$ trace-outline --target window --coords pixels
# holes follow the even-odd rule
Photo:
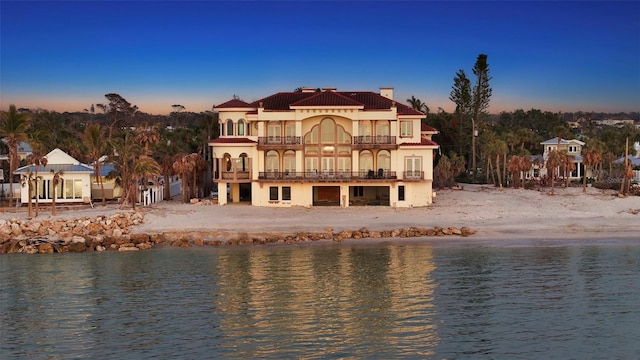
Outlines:
[[[283,157],[284,167],[285,172],[290,173],[295,173],[296,169],[296,164],[295,151],[291,150],[289,150],[285,152]]]
[[[279,196],[278,195],[278,187],[273,186],[271,187],[270,188],[270,201],[277,201]]]
[[[579,150],[577,150],[577,146],[574,145],[570,145],[568,149],[569,152],[571,153],[575,153]]]
[[[404,185],[400,185],[398,188],[398,200],[401,201],[405,201],[405,187]]]
[[[362,136],[371,136],[372,134],[370,121],[360,121],[359,126],[359,135]]]
[[[370,170],[373,170],[373,156],[370,150],[365,150],[360,153],[359,166],[360,173],[361,172],[366,172]]]
[[[413,123],[410,121],[401,121],[401,136],[406,137],[414,136],[413,135]]]
[[[233,124],[232,120],[228,119],[226,123],[227,133],[225,133],[229,136],[233,136],[234,134]]]
[[[291,187],[287,186],[283,186],[282,189],[282,200],[287,201],[291,200]]]
[[[271,143],[278,144],[280,143],[281,135],[281,126],[279,122],[274,121],[267,123],[267,128],[268,142]]]
[[[406,160],[405,164],[405,168],[406,176],[410,178],[420,178],[422,173],[421,168],[421,160],[423,160],[419,157],[407,157]]]
[[[362,186],[354,186],[353,189],[353,196],[356,197],[363,197],[364,195],[364,187]]]
[[[278,152],[274,150],[271,150],[267,152],[266,157],[266,171],[269,172],[275,172],[279,171],[279,159]]]
[[[64,194],[64,199],[78,199],[82,198],[82,180],[76,179],[65,179],[63,188]]]
[[[378,169],[382,169],[385,171],[389,171],[391,162],[390,159],[390,152],[386,150],[382,150],[378,152],[377,157],[377,165]]]
[[[389,122],[387,121],[378,121],[376,124],[376,135],[379,136],[389,136],[390,134],[389,126]]]
[[[237,132],[239,136],[244,136],[245,134],[245,123],[242,119],[238,121],[237,128]]]

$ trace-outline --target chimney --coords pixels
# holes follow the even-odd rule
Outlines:
[[[302,87],[302,92],[305,93],[310,93],[315,92],[315,89],[314,88],[304,87],[303,89]]]
[[[322,88],[322,91],[325,91],[336,92],[337,88],[325,87],[327,88]]]
[[[386,98],[393,100],[393,94],[394,88],[392,87],[381,87],[380,90],[380,95]]]

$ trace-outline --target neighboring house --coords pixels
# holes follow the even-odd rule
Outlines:
[[[60,149],[56,148],[46,155],[47,161],[47,165],[38,167],[38,179],[37,183],[38,191],[38,201],[41,203],[51,203],[53,198],[53,174],[51,170],[55,172],[63,171],[62,180],[59,184],[56,190],[56,203],[89,203],[91,196],[91,177],[93,170],[91,166],[83,164]],[[30,171],[35,176],[35,165],[27,165],[16,170],[15,173],[20,175],[23,181]],[[21,188],[21,199],[22,203],[28,203],[28,188],[25,183]],[[35,195],[35,188],[32,188],[32,199]]]
[[[635,182],[640,182],[640,157],[629,154],[628,157],[628,162],[632,167],[634,175],[634,178],[631,180]],[[614,163],[624,164],[625,162],[625,157],[622,157],[615,160]]]
[[[114,170],[114,165],[110,163],[105,163],[103,158],[101,160],[101,165],[100,167],[101,177],[105,194],[105,200],[111,200],[116,199],[122,197],[123,194],[122,187],[116,184],[116,178],[108,178],[109,173]],[[92,177],[91,192],[92,199],[95,201],[102,201],[102,188],[98,181],[98,177]],[[93,170],[93,163],[91,166]]]
[[[32,148],[28,143],[24,142],[20,142],[18,145],[17,150],[18,157],[21,161],[26,159],[32,152]],[[9,153],[5,154],[0,154],[0,165],[5,160],[9,165]],[[5,181],[4,171],[0,167],[0,181]],[[4,138],[0,141],[7,143],[6,138]]]
[[[397,207],[427,206],[433,202],[433,151],[439,147],[430,137],[439,131],[420,123],[426,115],[393,100],[393,88],[381,88],[380,93],[359,91],[339,92],[334,88],[327,88],[318,93],[313,89],[304,89],[300,92],[281,92],[250,103],[235,99],[214,107],[219,113],[220,137],[209,142],[213,155],[213,181],[217,184],[218,204],[245,201],[257,206],[307,206],[330,205],[334,206],[377,205]]]
[[[585,144],[585,143],[576,139],[566,140],[561,138],[559,142],[557,137],[541,142],[544,148],[543,159],[546,164],[549,152],[554,151],[552,150],[566,151],[567,155],[573,158],[573,162],[576,168],[569,175],[569,179],[581,179],[585,171],[583,162],[583,158],[581,154],[582,148]],[[561,168],[556,175],[556,176],[564,178],[566,177]],[[547,175],[547,170],[546,166],[539,172],[541,176]]]

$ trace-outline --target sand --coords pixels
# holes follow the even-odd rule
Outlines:
[[[164,202],[147,207],[137,207],[145,212],[144,223],[132,229],[132,233],[153,233],[189,231],[265,233],[272,232],[325,231],[329,226],[334,231],[359,229],[363,227],[376,231],[414,226],[427,227],[467,226],[478,232],[467,239],[487,240],[520,239],[593,239],[622,238],[640,240],[640,196],[618,198],[616,191],[587,188],[587,193],[583,193],[581,188],[557,188],[552,196],[549,188],[537,190],[511,189],[498,189],[492,186],[466,184],[460,189],[438,190],[433,206],[406,209],[383,207],[368,207],[264,208],[241,204],[216,205],[182,204],[176,200]],[[114,203],[103,207],[97,203],[94,208],[61,208],[56,217],[75,218],[86,216],[110,215],[121,210]],[[26,205],[17,212],[10,210],[0,213],[0,218],[26,218]],[[41,209],[38,220],[51,219],[49,208]]]

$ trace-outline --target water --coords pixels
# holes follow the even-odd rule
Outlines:
[[[41,255],[5,255],[0,257],[0,359],[107,359],[304,358],[541,359],[640,359],[640,243],[631,241],[575,242],[567,244],[498,246],[471,242],[454,246],[435,243],[358,245],[337,244],[292,246],[262,246],[151,250],[147,251]]]

